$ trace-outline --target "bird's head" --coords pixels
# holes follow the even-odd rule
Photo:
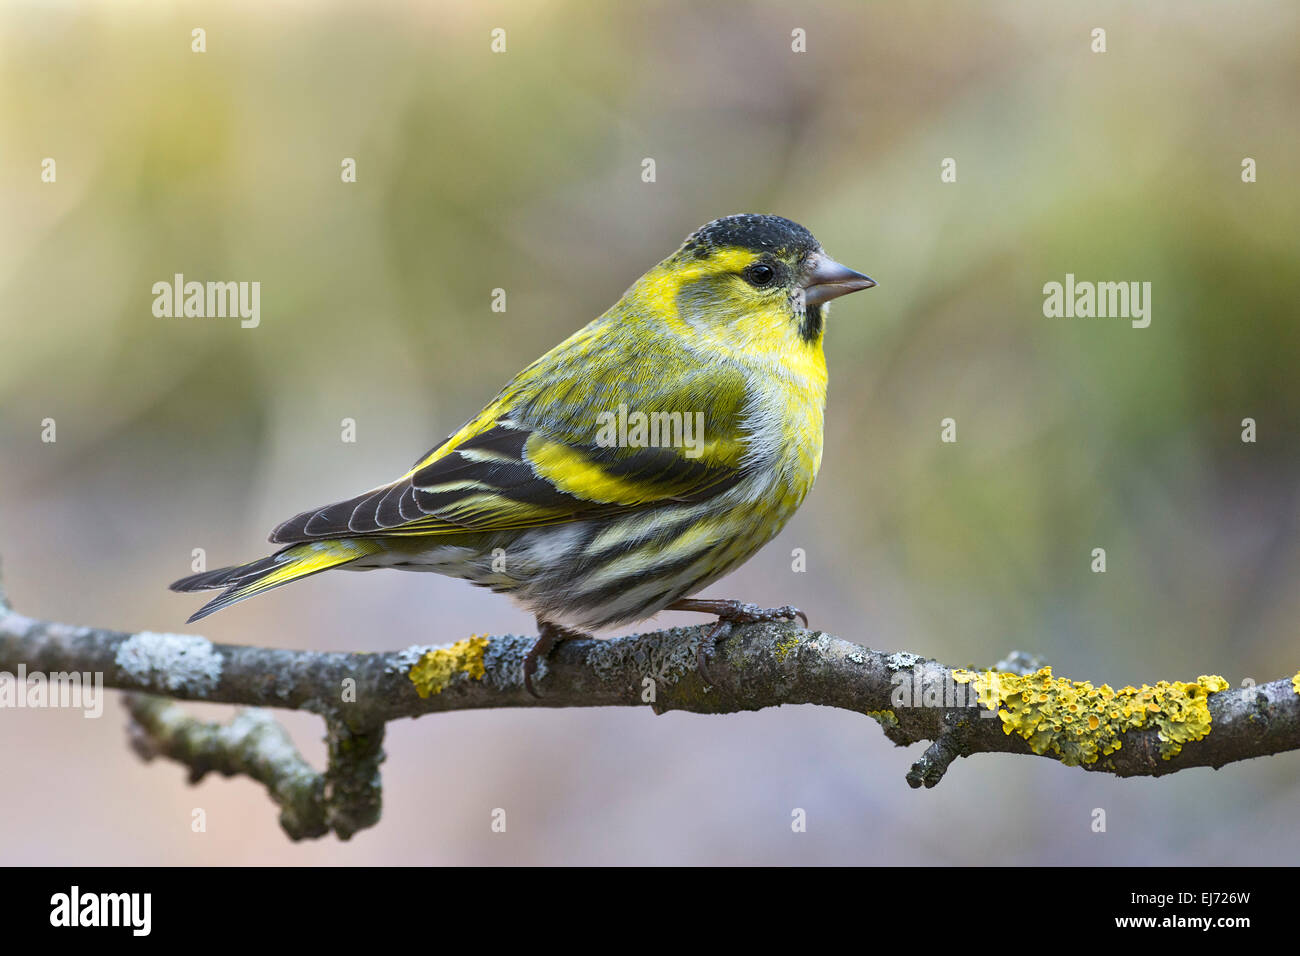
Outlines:
[[[832,260],[809,231],[795,222],[777,216],[745,214],[722,217],[695,230],[675,253],[648,273],[633,290],[653,300],[649,312],[681,327],[679,331],[721,347],[740,352],[820,346],[828,302],[840,296],[876,285],[873,280]]]

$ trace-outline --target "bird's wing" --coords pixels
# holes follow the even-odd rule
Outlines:
[[[745,378],[736,371],[722,369],[673,374],[661,364],[643,374],[626,366],[615,390],[631,413],[675,412],[692,416],[691,427],[702,427],[699,444],[639,448],[600,439],[596,408],[609,390],[592,385],[603,380],[597,369],[587,368],[588,375],[558,384],[553,376],[525,372],[476,418],[422,459],[403,478],[354,498],[300,514],[276,528],[270,540],[283,543],[362,536],[437,536],[470,532],[508,531],[627,513],[671,502],[697,502],[721,493],[744,479],[748,435],[744,431]],[[603,410],[617,414],[618,405]]]

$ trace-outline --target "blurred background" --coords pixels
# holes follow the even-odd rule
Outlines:
[[[26,615],[133,630],[181,631],[198,598],[165,590],[203,547],[210,567],[260,557],[278,520],[388,480],[478,410],[514,372],[602,311],[697,225],[728,212],[773,212],[808,225],[834,256],[881,283],[833,309],[826,344],[831,380],[824,465],[815,491],[781,536],[709,595],[800,605],[818,627],[870,646],[988,667],[1015,648],[1042,656],[1061,676],[1119,685],[1219,673],[1235,685],[1294,674],[1299,596],[1296,255],[1300,10],[1288,2],[1100,4],[694,4],[686,3],[7,3],[0,12],[0,551],[13,604]],[[143,764],[128,750],[116,692],[98,721],[74,711],[0,711],[6,766],[0,791],[0,862],[61,864],[658,863],[1196,864],[1294,862],[1300,753],[1151,780],[1118,780],[1036,759],[988,755],[958,762],[935,791],[912,792],[903,775],[922,749],[897,750],[861,715],[804,706],[717,718],[626,709],[466,712],[389,725],[383,822],[351,840],[289,844],[257,783],[213,777],[191,788],[178,764]],[[508,600],[437,575],[324,574],[226,611],[192,628],[216,641],[366,652],[534,628]],[[1043,286],[1072,272],[1081,280],[1152,282],[1151,327],[1119,319],[1043,317]],[[187,279],[261,282],[261,322],[153,316],[153,282]],[[306,756],[322,764],[321,722],[284,715]],[[507,809],[508,833],[489,831],[495,807]],[[1242,158],[1257,160],[1258,183],[1242,183]],[[194,714],[225,720],[233,709],[195,705]],[[794,807],[808,812],[807,833],[790,832]],[[1107,549],[1107,573],[1089,570],[1095,547]],[[207,811],[207,833],[190,832],[193,808]],[[807,573],[791,572],[792,549],[807,550]],[[943,159],[956,159],[957,182],[940,182]],[[492,289],[507,290],[507,312],[491,311]],[[1257,421],[1258,442],[1240,440],[1245,417]],[[57,182],[40,181],[44,158],[56,159]],[[505,29],[506,53],[490,51],[492,29]],[[191,52],[193,28],[206,30],[206,53]],[[356,159],[356,183],[341,182],[343,159]],[[1106,810],[1107,833],[1092,832],[1093,808]],[[356,442],[341,442],[342,419],[356,420]],[[949,416],[959,441],[939,442]]]

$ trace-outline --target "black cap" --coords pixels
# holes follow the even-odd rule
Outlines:
[[[699,228],[687,238],[682,248],[683,252],[696,258],[707,258],[715,249],[739,247],[758,252],[770,252],[782,256],[797,254],[807,255],[819,249],[819,243],[806,228],[790,220],[773,215],[741,214],[719,218]]]

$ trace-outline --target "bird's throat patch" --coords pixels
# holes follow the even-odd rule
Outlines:
[[[821,304],[816,304],[807,307],[801,319],[799,332],[804,341],[811,344],[820,338],[824,329],[824,318]]]

